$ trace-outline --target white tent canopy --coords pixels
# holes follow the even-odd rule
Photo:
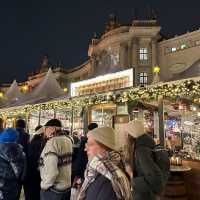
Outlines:
[[[17,101],[22,95],[22,93],[21,93],[16,80],[14,80],[7,92],[5,94],[5,98],[10,101]]]
[[[31,95],[33,97],[45,97],[54,98],[60,96],[64,94],[64,92],[57,81],[51,69],[49,69],[44,79],[39,86],[35,88]]]
[[[64,95],[64,92],[57,81],[51,69],[49,69],[46,75],[43,80],[32,92],[28,93],[23,97],[19,100],[18,104],[22,105],[23,104],[36,103],[40,102],[44,100],[49,100]]]
[[[16,104],[22,96],[23,94],[21,93],[17,83],[16,80],[14,80],[10,87],[5,94],[5,96],[1,99],[0,104],[1,107],[8,107],[13,104]]]

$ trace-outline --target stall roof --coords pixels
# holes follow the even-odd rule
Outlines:
[[[51,69],[49,69],[44,79],[39,86],[34,89],[30,96],[32,97],[39,98],[54,98],[60,96],[61,96],[65,93],[64,92],[57,81]]]
[[[1,107],[7,107],[14,103],[16,103],[22,96],[22,92],[21,94],[20,88],[19,88],[16,80],[14,80],[7,92],[6,91],[5,95],[3,99],[1,99]]]
[[[45,102],[52,99],[63,96],[64,94],[64,92],[57,81],[51,69],[49,69],[46,75],[41,83],[31,92],[29,92],[23,95],[20,95],[19,99],[13,104],[8,105],[14,107],[16,106],[28,104],[40,103]]]
[[[19,88],[16,80],[14,80],[7,92],[6,91],[5,97],[10,100],[15,100],[21,97],[22,94]]]

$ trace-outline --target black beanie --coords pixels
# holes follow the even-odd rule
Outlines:
[[[26,123],[25,120],[22,119],[18,119],[16,122],[16,128],[20,128],[24,129],[26,127]]]
[[[51,126],[58,127],[62,127],[62,124],[60,120],[56,119],[52,119],[48,121],[44,126]]]

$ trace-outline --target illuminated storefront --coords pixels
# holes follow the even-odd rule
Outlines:
[[[110,74],[108,74],[94,78],[77,82],[71,84],[71,95],[72,97],[77,96],[92,94],[101,92],[110,91],[118,89],[125,88],[133,86],[133,69],[129,69],[127,70],[126,70]]]
[[[107,126],[112,127],[113,125],[113,116],[117,115],[116,114],[116,105],[114,104],[99,104],[101,105],[92,106],[90,109],[89,122],[93,122],[98,124],[100,127],[103,126]]]

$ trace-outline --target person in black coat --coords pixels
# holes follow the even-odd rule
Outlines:
[[[21,145],[23,147],[23,151],[24,151],[26,158],[28,153],[29,137],[30,137],[28,133],[25,131],[26,125],[26,124],[25,120],[21,119],[18,119],[16,122],[16,130],[18,131],[19,135],[17,141],[17,143]],[[23,188],[26,195],[27,186],[26,185],[26,176],[25,179],[22,183],[21,181],[21,189],[23,185]],[[24,199],[28,200],[27,198]]]
[[[134,120],[130,122],[129,122],[127,126],[127,131],[129,135],[129,160],[131,164],[131,166],[133,170],[133,186],[132,184],[134,195],[134,200],[144,200],[146,199],[151,200],[155,200],[158,193],[159,195],[162,190],[163,182],[163,178],[161,170],[155,161],[154,156],[155,143],[152,137],[146,133],[143,120]]]
[[[27,154],[29,141],[29,137],[30,137],[28,133],[25,131],[26,125],[26,124],[25,120],[21,119],[18,119],[16,122],[16,130],[18,131],[19,135],[18,140],[17,138],[17,143],[21,145],[22,145],[23,149],[23,150],[25,153],[26,154]]]
[[[0,199],[3,200],[19,200],[20,193],[21,189],[19,182],[24,178],[26,167],[25,155],[23,152],[21,145],[17,144],[16,141],[18,134],[16,130],[11,128],[8,128],[3,131],[0,136]]]
[[[87,142],[87,138],[86,136],[82,136],[80,141],[80,145],[78,149],[78,151],[72,165],[72,170],[73,176],[72,181],[73,179],[73,184],[76,184],[76,181],[80,179],[81,179],[82,182],[84,179],[84,172],[86,168],[87,162],[88,164],[88,159],[87,154],[85,148],[85,146]],[[90,123],[88,126],[88,130],[90,131],[96,128],[98,128],[98,124],[96,123]],[[75,178],[75,182],[74,180]]]
[[[35,131],[36,133],[33,137],[28,146],[27,157],[27,166],[28,166],[26,179],[25,190],[25,199],[30,200],[40,200],[40,189],[41,191],[40,184],[41,180],[40,176],[39,167],[39,161],[41,153],[47,141],[44,136],[42,125],[35,128]]]

